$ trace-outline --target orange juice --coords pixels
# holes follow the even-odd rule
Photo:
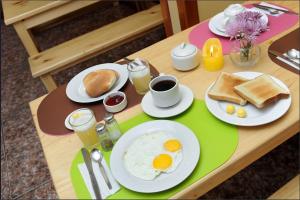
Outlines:
[[[144,68],[144,70],[142,71],[137,72],[133,74],[132,75],[132,79],[133,85],[134,85],[137,92],[137,93],[141,94],[145,94],[149,89],[149,83],[151,79],[150,72],[149,68]]]
[[[96,125],[96,120],[94,115],[92,111],[86,108],[82,108],[84,109],[79,109],[73,112],[69,120],[69,122],[73,129],[84,145],[86,147],[90,147],[94,145],[99,143],[99,139],[97,135],[95,127]]]
[[[128,67],[130,78],[135,88],[137,93],[142,95],[147,93],[149,90],[149,84],[151,80],[149,65],[148,61],[140,58],[137,58],[132,62],[128,64]]]

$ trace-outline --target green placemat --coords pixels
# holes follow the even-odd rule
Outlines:
[[[169,120],[173,120],[183,124],[190,128],[194,132],[198,139],[200,144],[200,159],[193,173],[184,181],[175,187],[165,191],[157,193],[149,194],[135,192],[122,187],[118,192],[108,198],[115,199],[145,199],[149,198],[166,199],[171,197],[180,191],[189,186],[227,161],[235,151],[238,143],[238,135],[236,127],[223,122],[215,118],[207,109],[204,101],[200,100],[195,100],[192,105],[187,111],[180,115],[175,117],[169,118]],[[77,196],[80,199],[89,199],[91,198],[82,178],[77,165],[84,162],[80,150],[73,161],[70,172],[73,186]],[[156,119],[142,113],[120,124],[123,133],[129,129],[139,124]],[[108,164],[111,162],[109,162],[110,152],[104,152],[104,156]]]

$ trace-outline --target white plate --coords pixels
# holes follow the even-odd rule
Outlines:
[[[157,120],[143,123],[127,131],[118,141],[115,145],[112,151],[110,159],[110,164],[111,170],[113,175],[120,184],[129,189],[135,191],[145,193],[151,193],[163,191],[173,187],[177,185],[183,181],[192,173],[198,162],[200,154],[200,146],[198,140],[194,134],[190,129],[183,125],[179,123],[173,121],[165,120]],[[171,173],[163,173],[158,176],[154,180],[148,181],[143,180],[132,175],[127,171],[124,165],[123,158],[126,150],[133,141],[138,137],[147,133],[155,132],[153,131],[163,131],[171,135],[180,140],[182,145],[183,159],[178,166],[176,170]]]
[[[222,12],[218,14],[211,18],[208,24],[210,31],[217,35],[225,37],[229,37],[230,36],[226,34],[224,30],[224,32],[220,30],[219,30],[221,26],[222,21],[224,18],[224,13]]]
[[[225,29],[222,25],[222,23],[224,19],[224,12],[220,12],[222,13],[219,13],[210,19],[209,24],[209,28],[214,34],[225,37],[229,37],[230,36],[225,33]],[[262,14],[262,18],[261,18],[263,22],[267,24],[268,22],[268,16],[264,13],[258,9],[256,8],[250,8],[252,9],[247,9],[247,11],[253,11],[258,12]]]
[[[118,64],[112,63],[104,63],[106,64],[101,64],[90,67],[81,72],[71,79],[71,80],[68,84],[66,90],[67,97],[73,101],[80,103],[86,103],[95,102],[103,99],[108,95],[113,92],[117,91],[120,89],[124,86],[128,79],[128,71],[126,67]],[[118,73],[119,77],[117,81],[114,85],[111,90],[100,96],[95,98],[89,97],[86,92],[83,84],[83,80],[86,75],[91,72],[96,70],[100,70],[101,69],[110,69],[114,70]]]
[[[141,104],[143,111],[147,114],[154,117],[161,118],[165,118],[175,116],[183,112],[188,109],[191,105],[193,101],[194,97],[193,98],[193,93],[190,88],[187,87],[183,85],[179,85],[179,89],[182,96],[181,100],[176,105],[169,107],[165,108],[161,108],[154,105],[150,90],[143,98]]]
[[[288,110],[291,104],[291,94],[288,98],[282,99],[262,109],[258,109],[253,104],[247,103],[244,107],[247,113],[247,118],[240,118],[236,116],[236,113],[232,115],[226,113],[226,106],[233,103],[229,102],[213,100],[208,96],[208,92],[213,84],[207,89],[205,96],[205,102],[207,107],[212,114],[219,119],[230,124],[242,126],[255,126],[269,123],[279,118],[285,114]],[[258,76],[262,75],[262,73],[256,72],[239,72],[234,74],[245,78],[252,79],[256,78]],[[288,87],[284,83],[278,79],[272,76],[272,79],[283,88],[289,91]],[[242,106],[236,104],[235,107],[237,108]]]

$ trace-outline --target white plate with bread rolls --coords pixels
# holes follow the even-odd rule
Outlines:
[[[270,75],[257,72],[239,72],[231,74],[222,71],[221,73],[215,82],[210,85],[205,94],[205,102],[208,109],[215,117],[227,123],[242,126],[256,126],[266,124],[277,120],[287,112],[291,104],[291,95],[287,86],[280,80]]]
[[[106,64],[101,64],[93,66],[84,70],[71,79],[67,86],[66,91],[67,97],[71,100],[80,103],[89,103],[99,101],[104,99],[108,95],[112,92],[118,91],[124,86],[128,79],[128,72],[127,67],[119,64],[113,63],[104,63]]]

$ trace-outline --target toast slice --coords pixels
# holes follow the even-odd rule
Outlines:
[[[242,105],[244,105],[248,102],[243,98],[241,97],[234,91],[234,87],[248,81],[248,79],[232,74],[226,72],[222,72],[211,88],[208,93],[208,96],[213,99],[231,102]]]
[[[272,79],[270,75],[264,74],[254,79],[242,84],[235,86],[235,91],[242,97],[254,105],[258,108],[262,108],[282,98],[287,97],[291,94],[287,91],[281,87]]]

